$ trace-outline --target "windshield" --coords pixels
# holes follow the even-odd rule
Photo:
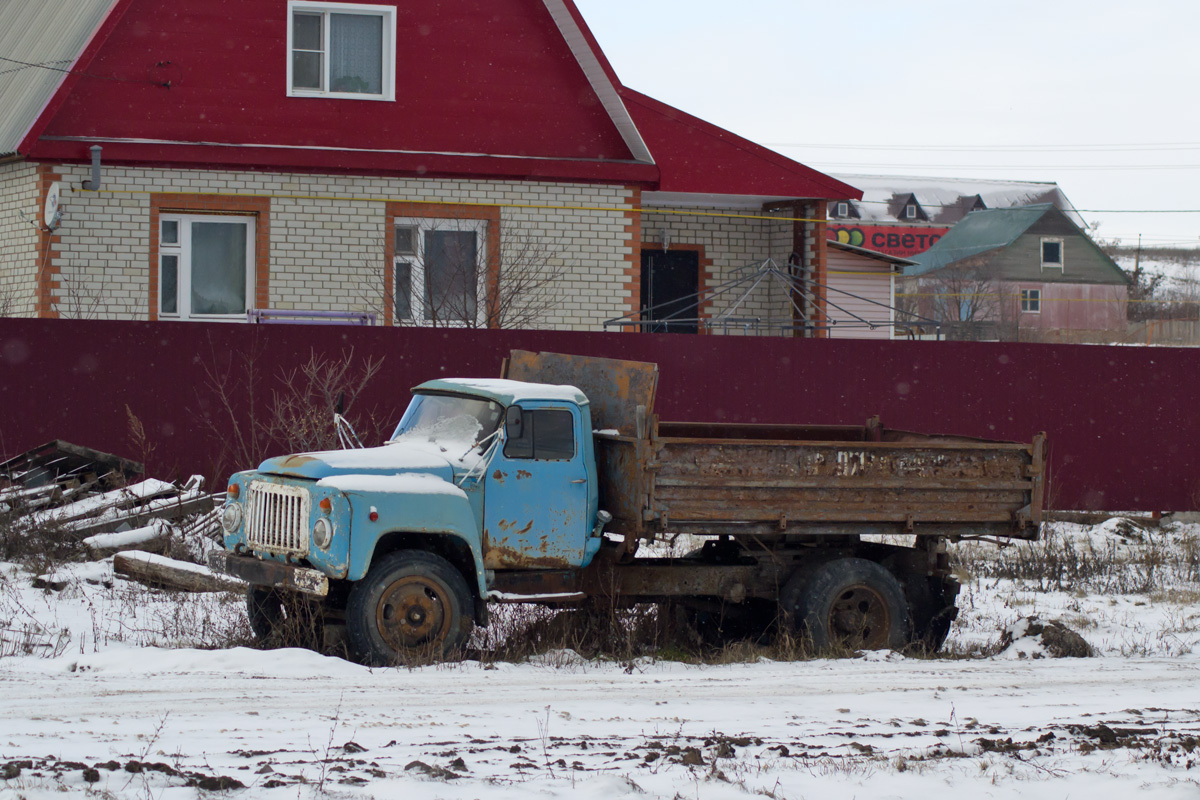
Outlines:
[[[408,407],[392,437],[392,442],[406,434],[428,435],[431,441],[443,438],[438,433],[453,434],[449,437],[456,440],[468,429],[473,437],[468,446],[494,432],[503,416],[503,407],[494,401],[467,396],[438,394],[416,394]]]

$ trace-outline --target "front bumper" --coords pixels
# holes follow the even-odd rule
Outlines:
[[[316,596],[327,597],[329,590],[329,578],[319,570],[271,561],[266,561],[250,556],[235,555],[226,551],[214,551],[209,554],[208,563],[211,570],[239,578],[253,585],[278,587]]]

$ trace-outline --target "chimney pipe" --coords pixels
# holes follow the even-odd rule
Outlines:
[[[92,175],[91,180],[85,180],[82,184],[83,189],[89,191],[98,191],[101,187],[101,155],[102,147],[98,145],[94,145],[90,147],[92,159],[91,163]]]

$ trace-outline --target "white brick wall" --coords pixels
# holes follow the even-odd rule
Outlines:
[[[386,201],[500,204],[501,232],[531,237],[555,252],[551,262],[564,273],[553,289],[554,302],[535,327],[599,330],[604,320],[623,314],[629,290],[624,272],[629,252],[626,211],[631,207],[632,192],[622,187],[493,181],[464,181],[104,167],[101,191],[65,190],[60,266],[64,283],[60,314],[145,319],[149,312],[150,194],[159,193],[250,195],[270,197],[270,307],[284,309],[362,311],[381,306]],[[64,189],[89,177],[85,165],[63,165]]]
[[[713,327],[713,333],[739,334],[748,329],[764,333],[769,332],[760,328],[768,319],[789,320],[790,314],[786,288],[774,279],[768,278],[751,291],[757,271],[766,259],[771,258],[785,271],[792,246],[792,225],[790,221],[746,218],[767,216],[759,212],[714,207],[694,210],[700,213],[643,214],[642,241],[648,245],[661,245],[664,230],[671,245],[699,245],[704,247],[704,258],[713,262],[705,271],[705,285],[710,289],[739,278],[747,278],[744,282],[712,297],[708,316],[713,319],[727,312],[749,291],[748,295],[729,315],[730,325]],[[790,219],[790,211],[779,216]],[[726,214],[730,216],[707,216],[712,214]]]
[[[34,226],[20,217],[22,212],[28,220],[41,220],[36,167],[22,161],[0,165],[0,313],[12,316],[31,316],[35,314],[38,233]]]

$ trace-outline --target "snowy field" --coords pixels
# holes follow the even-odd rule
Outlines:
[[[238,599],[212,595],[184,600],[116,580],[105,562],[59,570],[59,591],[33,588],[29,571],[0,564],[0,798],[101,797],[178,798],[208,797],[603,798],[926,798],[1199,797],[1200,793],[1200,592],[1195,558],[1200,525],[1136,530],[1110,522],[1093,528],[1059,524],[1048,543],[1001,552],[982,544],[963,555],[963,610],[942,658],[924,659],[875,652],[844,660],[770,661],[701,666],[651,658],[625,663],[587,661],[570,652],[554,651],[522,664],[469,662],[418,669],[370,669],[302,650],[198,649],[239,642],[246,628]],[[1000,631],[1033,614],[1066,622],[1099,652],[1091,659],[1029,658],[1039,650],[1026,639],[1002,649]]]

